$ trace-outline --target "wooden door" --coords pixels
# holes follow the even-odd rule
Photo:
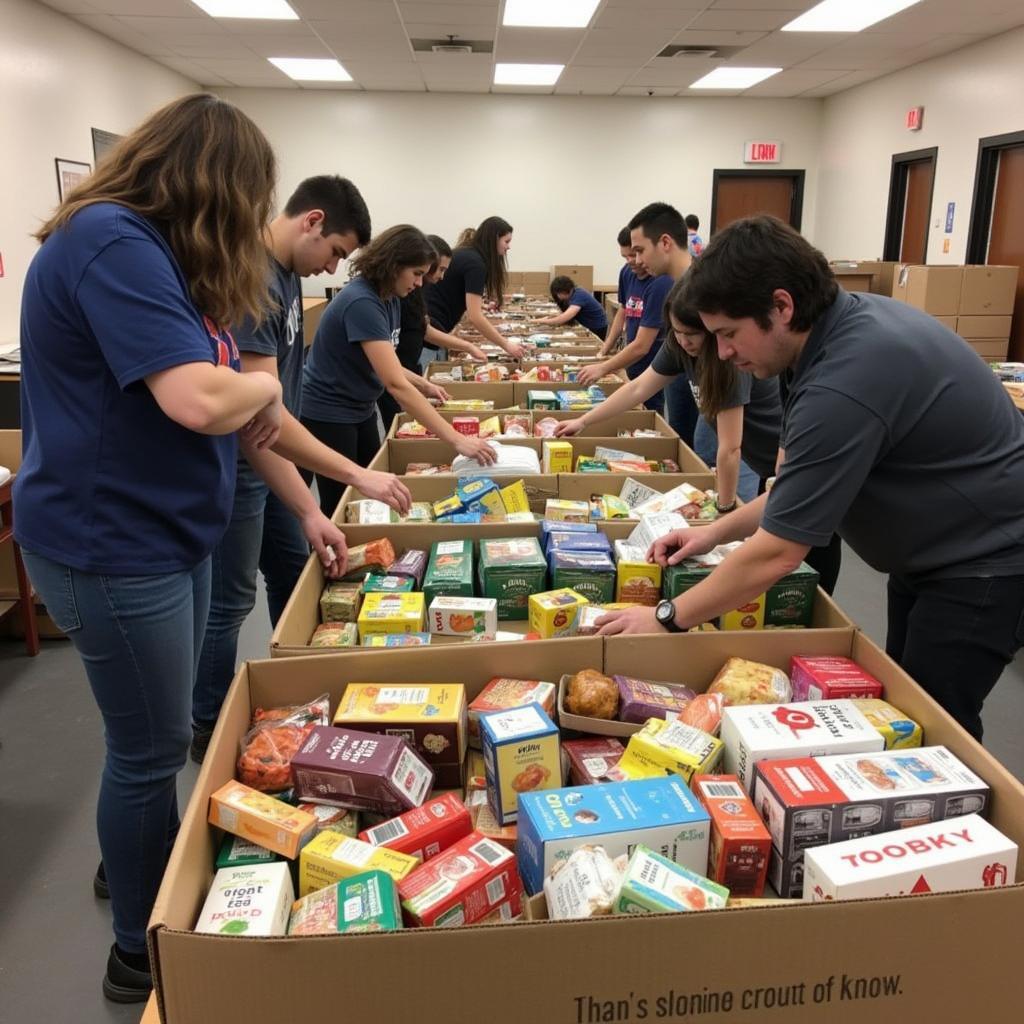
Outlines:
[[[900,261],[906,263],[923,264],[927,262],[927,246],[934,171],[934,162],[930,159],[913,162],[907,165],[907,173],[902,234],[900,248]]]
[[[712,234],[736,220],[760,214],[769,214],[775,216],[799,230],[802,211],[803,171],[788,172],[768,171],[737,171],[715,170],[712,203],[711,230]]]
[[[996,174],[988,249],[985,262],[989,264],[1024,267],[1024,145],[1000,150]],[[1024,272],[1018,275],[1017,292],[1010,337],[1009,356],[1011,360],[1024,360]]]

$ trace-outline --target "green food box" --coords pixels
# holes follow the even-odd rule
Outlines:
[[[616,567],[607,555],[599,552],[558,550],[550,552],[551,584],[552,589],[569,588],[586,597],[591,604],[607,604],[615,601],[616,578]]]
[[[401,908],[395,882],[385,871],[372,870],[351,877],[301,898],[293,906],[288,930],[290,935],[340,934],[354,932],[392,931],[402,928]]]
[[[321,594],[320,601],[321,618],[324,623],[339,622],[356,622],[362,598],[361,588],[359,582],[329,582]]]
[[[547,589],[547,565],[537,537],[489,539],[480,541],[480,555],[479,574],[482,596],[497,599],[498,620],[527,620],[529,616],[528,602],[530,594]]]
[[[413,592],[415,582],[412,578],[401,576],[382,575],[371,573],[366,576],[362,586],[363,593],[380,592],[388,593],[397,592]]]
[[[548,390],[531,390],[527,391],[527,409],[560,410],[561,406],[560,402],[555,392]]]
[[[280,859],[276,854],[243,838],[230,834],[226,834],[219,849],[215,863],[215,869],[236,867],[257,864],[271,863]]]
[[[423,585],[426,606],[428,607],[435,597],[442,595],[474,597],[473,546],[472,541],[462,539],[436,542],[432,545]]]

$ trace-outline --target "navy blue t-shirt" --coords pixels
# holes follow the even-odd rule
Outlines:
[[[577,286],[573,290],[568,301],[568,306],[579,306],[579,311],[575,319],[579,323],[602,339],[604,339],[608,328],[608,321],[604,309],[594,296],[587,290]]]
[[[308,418],[325,422],[349,424],[362,422],[375,414],[377,400],[385,390],[362,347],[362,342],[389,340],[396,350],[399,344],[401,317],[400,300],[394,296],[384,301],[363,277],[355,277],[333,298],[322,316],[305,367],[303,381],[302,412]]]
[[[625,333],[628,343],[632,343],[641,327],[657,329],[656,339],[645,356],[626,368],[629,378],[634,379],[642,374],[653,362],[665,338],[665,327],[662,316],[665,301],[674,281],[670,275],[639,278],[634,272],[627,282]]]
[[[17,539],[26,549],[84,571],[117,575],[149,575],[185,571],[197,565],[218,543],[229,520],[235,483],[236,435],[209,436],[190,431],[164,414],[144,381],[145,376],[179,365],[201,361],[239,368],[235,341],[194,308],[186,281],[163,235],[154,223],[120,205],[101,203],[83,208],[44,242],[29,266],[23,290],[21,326],[23,462],[16,481]]]

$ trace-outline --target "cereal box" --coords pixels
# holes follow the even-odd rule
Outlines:
[[[592,785],[612,781],[608,773],[615,767],[625,752],[623,745],[613,737],[574,739],[562,742],[563,764],[564,772],[570,784],[577,786]]]
[[[630,736],[625,753],[612,774],[619,778],[648,778],[651,767],[679,775],[688,782],[694,774],[711,772],[721,759],[723,747],[721,740],[701,730],[678,721],[668,722],[662,719],[650,719],[640,731]]]
[[[546,501],[544,514],[546,519],[562,522],[588,522],[590,517],[590,509],[589,502],[581,500],[558,499],[550,498]]]
[[[623,540],[616,540],[615,545],[616,567],[616,601],[629,602],[651,607],[656,606],[661,599],[663,569],[660,565],[647,561],[646,550]]]
[[[616,567],[607,553],[556,549],[549,552],[549,561],[552,587],[556,589],[571,589],[585,597],[590,603],[601,604],[615,600]]]
[[[898,749],[920,747],[923,742],[923,731],[920,725],[906,716],[891,704],[879,699],[856,698],[851,701],[874,728],[880,732],[885,743],[885,749]]]
[[[321,617],[324,623],[341,622],[356,622],[362,598],[361,586],[358,582],[347,583],[329,582],[323,591],[320,600]]]
[[[353,876],[335,884],[313,892],[294,903],[288,926],[288,935],[314,935],[390,931],[402,928],[401,910],[395,880],[383,870],[371,870]]]
[[[1019,846],[977,815],[969,815],[892,832],[828,845],[806,850],[803,900],[816,902],[999,887],[1014,883]]]
[[[346,688],[334,717],[335,726],[357,728],[367,733],[381,733],[404,740],[435,773],[434,784],[441,788],[462,788],[461,766],[467,748],[468,732],[465,688],[462,684],[392,685],[350,683]]]
[[[365,595],[362,607],[358,619],[359,635],[364,638],[375,633],[414,633],[423,631],[425,614],[424,593],[370,593]]]
[[[761,897],[764,890],[772,845],[771,836],[736,776],[722,775],[698,775],[691,781],[691,789],[711,815],[711,838],[707,871],[708,877],[726,887],[733,896]]]
[[[536,390],[530,389],[527,393],[527,409],[545,409],[558,410],[561,406],[558,398],[554,391],[546,390]]]
[[[555,684],[537,680],[522,680],[496,676],[488,682],[477,696],[470,702],[468,711],[469,745],[477,749],[481,746],[479,720],[481,714],[521,707],[533,703],[538,703],[549,717],[553,716],[556,690]]]
[[[295,793],[298,799],[316,803],[327,803],[359,810],[363,809],[390,817],[422,804],[430,792],[434,779],[433,769],[400,737],[344,728],[315,726],[299,751],[292,758],[291,767]]]
[[[362,638],[361,646],[365,647],[376,648],[421,646],[430,645],[431,635],[425,632],[415,632],[411,633],[373,634]]]
[[[304,848],[300,856],[299,873],[299,895],[303,896],[363,872],[373,870],[384,871],[397,882],[404,878],[420,864],[418,858],[398,851],[372,845],[359,839],[325,830]]]
[[[309,645],[312,648],[336,648],[356,646],[358,639],[358,631],[355,622],[325,622],[315,629]]]
[[[542,448],[543,455],[542,464],[542,472],[547,474],[571,473],[573,452],[571,443],[567,441],[552,441],[543,441]]]
[[[481,741],[484,758],[489,802],[499,824],[504,825],[517,820],[519,795],[526,792],[556,788],[561,785],[561,765],[558,729],[540,704],[532,703],[525,706],[482,714],[479,719]]]
[[[534,593],[529,596],[528,603],[530,628],[546,638],[567,637],[576,634],[579,609],[589,603],[584,596],[571,589],[562,589],[541,593]]]
[[[499,515],[504,515],[506,510],[500,494],[498,485],[491,479],[484,477],[472,479],[460,480],[456,492],[460,500],[467,511],[476,511]]]
[[[669,713],[679,714],[696,698],[695,692],[685,685],[673,683],[648,681],[622,675],[614,675],[614,679],[619,689],[619,721],[643,723],[652,718],[665,719]]]
[[[807,701],[827,699],[882,698],[883,688],[881,683],[849,658],[837,656],[795,656],[791,659],[790,674],[794,701]]]
[[[477,923],[498,910],[500,919],[513,921],[521,912],[522,886],[516,867],[514,854],[478,832],[474,832],[417,869],[399,883],[399,893],[408,922],[415,926],[455,926]]]
[[[586,919],[611,913],[621,885],[622,878],[614,863],[601,846],[584,845],[577,849],[567,860],[557,863],[551,875],[544,880],[544,890],[550,920]]]
[[[232,834],[251,841],[284,857],[295,858],[302,847],[314,837],[317,823],[314,816],[236,781],[230,781],[211,795],[208,819],[210,823]]]
[[[215,875],[194,930],[198,933],[256,936],[281,936],[286,934],[289,913],[294,897],[294,892],[289,867],[283,862],[220,868]]]
[[[461,539],[457,540],[436,542],[432,545],[430,557],[424,578],[423,591],[428,605],[436,597],[442,595],[465,596],[474,596],[473,555],[473,545],[470,540]]]
[[[726,906],[729,896],[728,889],[706,878],[700,873],[687,869],[642,845],[638,845],[633,851],[623,877],[614,909],[618,914],[655,913],[718,909]]]
[[[257,864],[271,863],[278,860],[279,856],[268,850],[250,841],[228,833],[224,837],[218,853],[215,864],[216,869],[239,867]]]
[[[473,831],[469,811],[460,799],[451,792],[430,799],[421,806],[366,830],[358,835],[361,840],[375,846],[383,846],[414,856],[424,863]]]
[[[885,748],[883,739],[851,702],[842,700],[773,705],[747,705],[726,707],[723,711],[720,734],[725,745],[724,772],[737,775],[748,793],[752,790],[755,766],[759,761],[776,758],[879,751]]]
[[[479,598],[441,595],[432,600],[428,613],[428,622],[431,633],[463,637],[470,636],[494,637],[498,626],[497,601],[493,598]]]
[[[485,539],[480,541],[480,585],[483,596],[497,600],[497,613],[500,620],[526,620],[528,616],[528,600],[530,595],[546,588],[547,564],[536,537]]]
[[[517,861],[528,894],[540,892],[545,878],[559,861],[567,859],[576,848],[586,844],[601,844],[612,859],[628,853],[641,843],[695,872],[702,872],[706,868],[710,827],[709,816],[680,778],[673,776],[642,780],[565,788],[539,793],[525,793],[521,796],[518,826]]]

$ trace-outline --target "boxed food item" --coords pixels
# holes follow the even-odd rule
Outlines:
[[[544,880],[558,862],[566,859],[582,845],[602,845],[613,860],[641,843],[697,873],[706,869],[710,824],[708,814],[679,777],[667,776],[650,779],[558,789],[540,793],[524,793],[520,798],[517,851],[517,860],[527,893],[541,892]]]
[[[497,631],[498,622],[497,611],[497,601],[493,598],[480,598],[442,595],[435,598],[431,603],[428,614],[428,622],[431,633],[455,636],[485,636],[493,638]]]
[[[423,593],[370,593],[365,595],[358,619],[359,634],[363,638],[373,634],[404,633],[416,633],[424,631],[425,606]]]
[[[362,638],[361,647],[377,647],[381,648],[392,647],[425,646],[430,644],[431,634],[424,632],[415,632],[411,633],[377,634],[371,634]]]
[[[990,798],[990,787],[943,746],[897,751],[764,761],[758,764],[752,800],[772,834],[773,847],[768,880],[780,897],[797,897],[802,892],[805,849],[971,814],[985,814]]]
[[[630,510],[627,504],[615,495],[602,494],[600,495],[591,495],[590,502],[590,510],[591,518],[597,520],[628,519]]]
[[[604,532],[580,532],[569,530],[553,530],[548,534],[546,550],[549,560],[554,551],[566,551],[605,554],[610,557],[613,549],[610,541]]]
[[[589,603],[587,598],[573,590],[568,588],[540,593],[529,594],[528,602],[530,629],[547,638],[572,636],[576,633],[579,609]]]
[[[528,602],[530,595],[546,588],[547,564],[536,537],[484,539],[480,541],[480,563],[479,568],[480,586],[483,596],[497,600],[497,612],[499,620],[526,620],[529,616]]]
[[[642,845],[638,845],[630,856],[614,907],[615,913],[626,914],[675,912],[716,909],[726,906],[729,898],[729,890],[696,872],[681,866]]]
[[[470,702],[468,710],[468,731],[470,747],[479,749],[481,745],[479,719],[482,714],[522,707],[534,703],[538,703],[549,717],[554,715],[555,687],[553,683],[536,680],[523,680],[504,677],[495,677],[488,682],[477,696]]]
[[[318,649],[358,646],[358,631],[355,622],[326,622],[316,627],[310,641],[309,647]]]
[[[313,892],[294,903],[288,925],[288,935],[314,935],[390,931],[402,928],[401,911],[395,880],[383,870],[372,870],[358,874],[332,885]]]
[[[374,846],[384,846],[407,854],[425,862],[438,854],[472,831],[470,815],[462,801],[451,792],[431,798],[421,806],[361,832],[358,838]]]
[[[284,857],[292,859],[297,856],[301,848],[313,838],[317,829],[317,822],[314,816],[284,802],[236,781],[230,781],[211,794],[208,819],[210,823],[232,834],[251,841]]]
[[[658,539],[677,530],[689,528],[689,524],[684,518],[676,513],[667,512],[645,516],[632,531],[627,539],[630,544],[646,553]],[[668,591],[667,569],[664,575],[663,591],[664,597],[674,597]]]
[[[668,512],[680,512],[686,518],[694,518],[685,514],[683,510],[690,506],[702,506],[708,499],[708,494],[691,484],[685,482],[665,493],[656,493],[638,504],[632,506],[631,517],[639,519],[647,515]]]
[[[465,509],[470,512],[477,511],[484,513],[499,515],[504,515],[506,511],[504,504],[501,498],[499,488],[495,481],[487,477],[459,480],[456,492],[457,496]]]
[[[757,705],[726,707],[723,711],[720,734],[725,745],[724,772],[738,776],[747,793],[752,791],[756,763],[765,760],[800,756],[807,757],[835,754],[876,752],[884,749],[884,740],[849,700],[806,702],[773,706]]]
[[[499,824],[504,825],[517,820],[517,802],[520,794],[537,790],[554,789],[561,785],[561,763],[558,729],[540,704],[533,703],[525,706],[482,714],[479,719],[481,743],[484,757],[489,802]]]
[[[547,474],[571,473],[573,452],[571,443],[567,441],[545,440],[542,445],[542,472]]]
[[[317,821],[317,833],[328,830],[355,837],[359,831],[359,813],[351,809],[322,804],[304,802],[297,805],[303,810],[313,814]]]
[[[413,581],[413,590],[421,590],[428,559],[427,553],[421,550],[411,549],[406,551],[387,568],[388,576],[407,577]]]
[[[363,809],[390,817],[422,804],[430,792],[434,777],[433,771],[405,741],[399,737],[325,726],[316,726],[291,762],[295,793],[298,799],[316,803],[327,803],[359,810]]]
[[[360,499],[352,502],[345,507],[345,519],[346,523],[362,525],[386,525],[399,522],[399,514],[384,502],[371,499]],[[424,433],[419,435],[409,434],[405,436],[429,436],[421,426]],[[410,423],[410,427],[419,425]]]
[[[708,688],[708,693],[722,695],[725,705],[774,704],[789,702],[792,698],[791,684],[785,673],[769,665],[733,657],[727,660]]]
[[[232,834],[225,834],[216,858],[215,869],[240,867],[252,865],[271,863],[280,859],[278,855],[251,841]]]
[[[613,777],[622,779],[651,777],[659,771],[677,774],[688,782],[695,774],[712,772],[722,758],[723,742],[716,737],[678,721],[668,722],[662,719],[652,719],[629,738],[625,753],[613,772]]]
[[[527,393],[527,408],[532,410],[535,409],[546,409],[557,410],[562,407],[555,392],[548,390],[530,389]]]
[[[632,509],[657,496],[659,492],[644,484],[631,478],[627,477],[620,491],[619,497]]]
[[[614,679],[619,689],[619,707],[618,718],[624,722],[643,723],[652,718],[665,719],[671,713],[679,714],[697,697],[693,690],[682,684],[648,681],[622,675],[614,675]]]
[[[499,493],[506,515],[530,512],[529,499],[524,482],[520,480],[499,489]]]
[[[465,775],[465,792],[468,797],[471,793],[478,792],[486,793],[486,782],[485,765],[481,750],[471,748],[467,755]],[[479,747],[479,735],[477,722],[476,746]]]
[[[366,733],[381,733],[404,740],[433,771],[435,785],[441,788],[459,788],[462,784],[461,769],[468,743],[467,705],[464,685],[458,684],[392,685],[350,683],[346,688],[334,717],[334,725],[347,728],[357,728]]]
[[[550,543],[550,538],[553,533],[577,533],[597,534],[598,530],[596,524],[589,521],[566,521],[548,518],[544,518],[541,522],[541,539],[546,550]]]
[[[283,862],[221,868],[216,872],[194,930],[198,933],[257,936],[284,936],[287,931],[289,911],[295,896],[289,866]]]
[[[856,698],[851,701],[874,728],[880,732],[885,743],[885,749],[898,749],[920,747],[923,742],[923,731],[920,725],[907,717],[895,707],[882,699]]]
[[[514,854],[478,832],[474,832],[413,872],[399,883],[399,893],[407,920],[414,926],[438,927],[474,924],[497,912],[501,920],[513,920],[521,913],[522,887],[516,868]]]
[[[591,603],[600,604],[613,601],[615,596],[616,568],[610,557],[605,553],[590,551],[580,551],[557,548],[549,552],[549,565],[551,572],[551,586],[556,589],[570,589],[582,595]]]
[[[499,824],[488,801],[486,788],[481,792],[477,792],[471,795],[471,800],[467,801],[467,808],[471,816],[472,828],[476,831],[514,853],[517,839],[517,826],[513,823],[503,825]]]
[[[826,699],[882,698],[883,688],[880,682],[849,658],[838,656],[795,656],[791,659],[790,676],[794,701],[812,701]]]
[[[609,775],[610,770],[615,767],[625,752],[624,746],[614,737],[603,737],[562,741],[563,769],[570,785],[577,786],[593,785],[613,781]]]
[[[414,581],[409,577],[387,574],[368,573],[363,581],[361,588],[364,594],[371,593],[401,593],[412,592],[414,588]]]
[[[329,582],[322,593],[320,600],[320,607],[321,617],[324,623],[342,622],[341,623],[356,622],[362,599],[361,585],[357,582],[346,583],[334,582]]]
[[[344,580],[362,580],[367,572],[376,571],[383,572],[385,568],[395,562],[395,551],[390,541],[386,537],[363,544],[349,547],[347,571]]]
[[[663,570],[660,565],[647,561],[646,549],[623,540],[615,540],[616,572],[616,601],[634,603],[650,607],[656,606],[661,599]]]
[[[550,920],[584,919],[611,913],[621,885],[621,875],[603,847],[588,844],[578,848],[567,859],[556,864],[552,873],[544,881],[543,889],[547,903]]]
[[[299,895],[303,896],[364,872],[374,870],[384,871],[398,882],[416,868],[420,862],[416,857],[384,847],[374,846],[357,838],[330,831],[323,831],[301,851],[299,867]]]
[[[763,894],[772,846],[771,836],[750,799],[734,775],[697,775],[691,782],[691,790],[709,812],[711,819],[711,836],[707,874],[709,878],[725,886],[733,896],[760,898]]]
[[[577,636],[592,636],[597,634],[598,630],[597,622],[611,610],[605,605],[588,605],[580,609],[577,619]]]
[[[479,436],[480,430],[480,421],[478,417],[474,416],[455,416],[452,420],[453,429],[462,434],[469,436]]]
[[[432,547],[423,582],[423,592],[428,605],[436,597],[441,595],[464,596],[474,596],[473,567],[473,542],[468,540],[461,539],[435,542]]]
[[[977,815],[974,814],[805,850],[803,900],[816,902],[999,887],[1014,883],[1019,846]]]
[[[588,522],[590,518],[590,507],[588,501],[548,498],[545,504],[545,519],[561,522]]]
[[[431,503],[427,502],[417,502],[413,501],[408,512],[402,521],[408,523],[428,523],[434,520],[433,512]],[[414,475],[411,463],[407,468],[407,474]],[[419,589],[419,582],[416,587]]]

